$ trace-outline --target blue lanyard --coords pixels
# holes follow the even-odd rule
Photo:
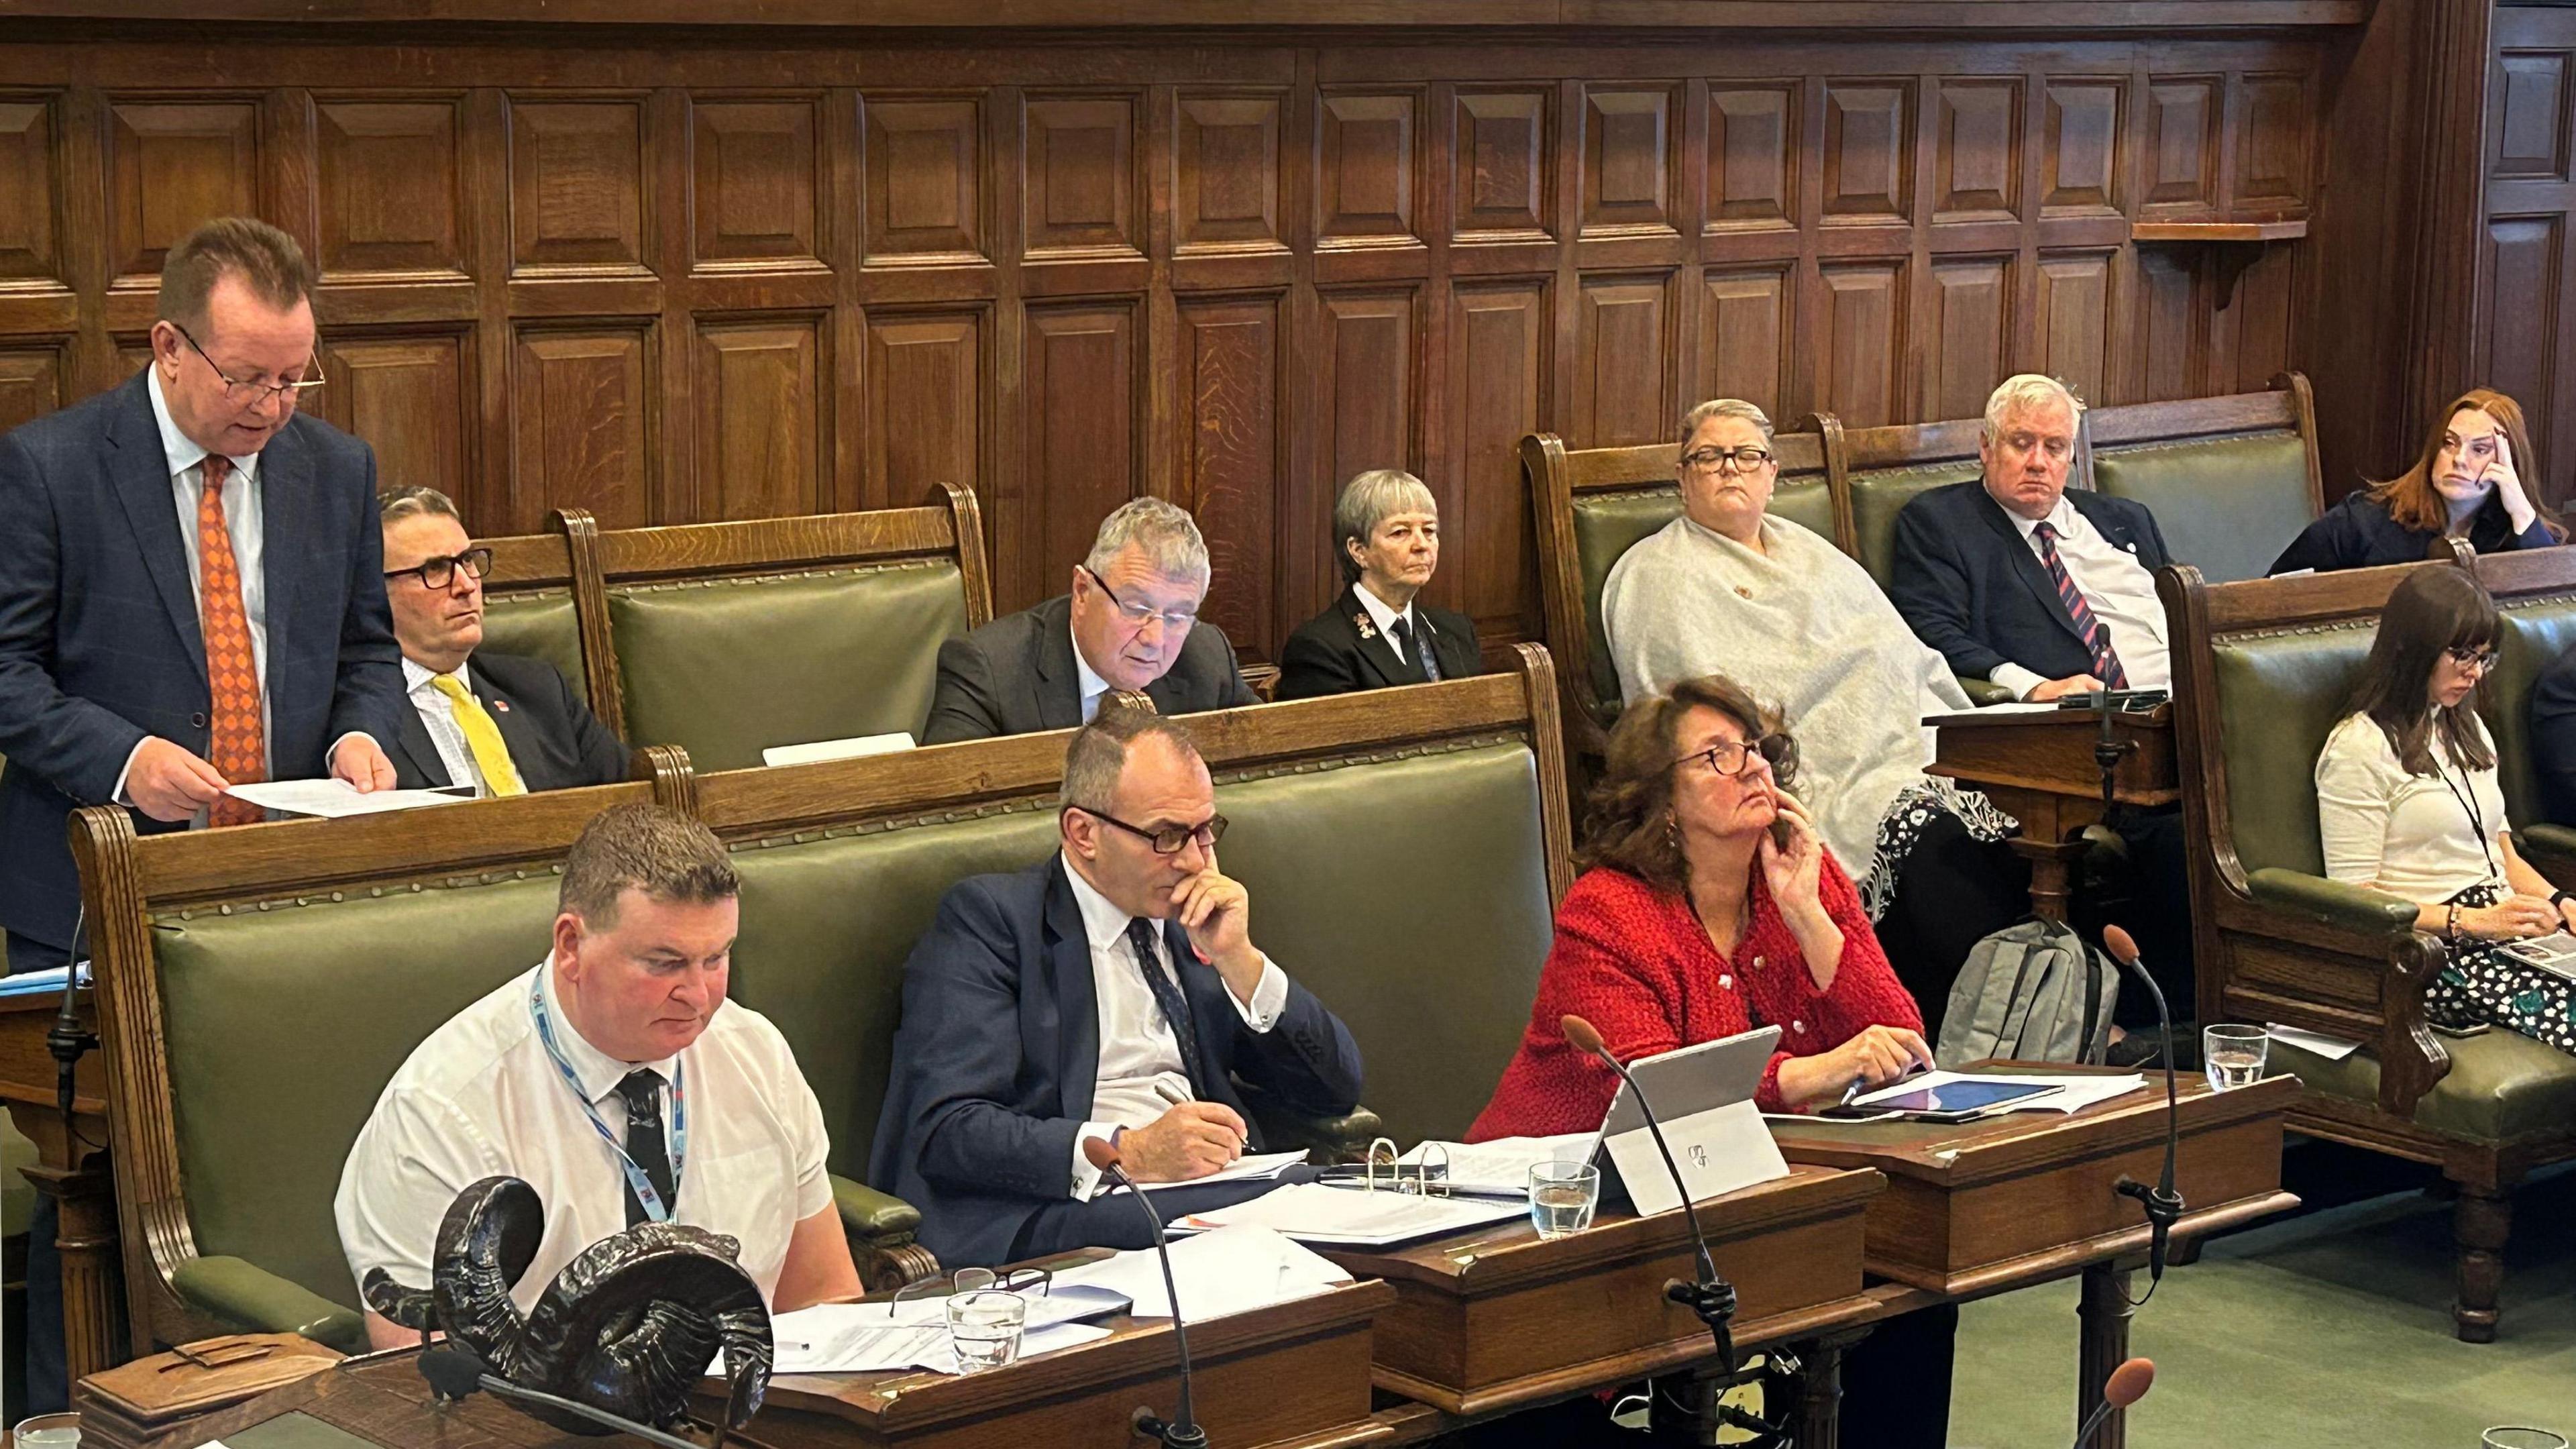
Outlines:
[[[649,1178],[634,1162],[596,1109],[554,1038],[542,988],[545,969],[541,967],[531,984],[530,1009],[539,1037],[557,1070],[599,1136],[617,1158],[628,1184],[649,1220],[658,1223],[671,1222],[673,1213]],[[670,1085],[672,1109],[668,1143],[675,1200],[683,1172],[687,1148],[687,1116],[684,1063],[675,1061]]]

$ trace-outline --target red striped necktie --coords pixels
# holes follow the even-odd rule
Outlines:
[[[2055,546],[2057,531],[2045,521],[2035,524],[2032,531],[2040,544],[2040,560],[2052,579],[2062,604],[2093,659],[2095,676],[2111,690],[2127,689],[2125,675],[2107,629],[2098,619],[2064,567]]]

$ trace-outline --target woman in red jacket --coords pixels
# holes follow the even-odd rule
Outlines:
[[[1560,1017],[1585,1016],[1623,1062],[1769,1025],[1783,1033],[1760,1086],[1759,1104],[1770,1112],[1837,1102],[1854,1081],[1876,1086],[1933,1061],[1918,1008],[1889,967],[1856,890],[1789,793],[1797,752],[1781,721],[1730,679],[1709,675],[1631,704],[1610,736],[1604,772],[1591,797],[1579,878],[1560,906],[1530,1025],[1469,1140],[1596,1130],[1617,1086],[1610,1069],[1563,1039]],[[1889,1320],[1845,1360],[1843,1443],[1940,1446],[1946,1437],[1955,1308],[1944,1305]],[[1567,1423],[1567,1443],[1594,1439],[1599,1426]]]

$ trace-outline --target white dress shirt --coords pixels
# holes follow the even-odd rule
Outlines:
[[[772,1299],[796,1224],[832,1205],[825,1163],[829,1141],[818,1104],[783,1038],[766,1018],[735,1002],[721,1006],[698,1039],[674,1058],[630,1065],[584,1040],[559,1005],[551,955],[532,972],[516,976],[433,1032],[393,1075],[351,1151],[334,1201],[338,1231],[354,1278],[380,1267],[405,1286],[426,1287],[439,1223],[459,1192],[497,1173],[519,1177],[535,1188],[545,1208],[545,1236],[512,1296],[524,1311],[582,1249],[625,1229],[626,1176],[538,1037],[529,1005],[532,981],[546,993],[553,1037],[601,1117],[622,1142],[627,1120],[616,1086],[632,1071],[646,1067],[664,1076],[666,1131],[676,1116],[667,1084],[685,1071],[687,1142],[677,1184],[674,1220],[734,1236],[741,1244],[739,1264]]]
[[[1364,583],[1354,581],[1353,590],[1389,646],[1401,660],[1408,658],[1402,637],[1397,634],[1394,625],[1400,619],[1406,622],[1408,631],[1418,635],[1419,625],[1415,620],[1413,605],[1409,602],[1401,611],[1393,609],[1375,596]]]
[[[472,785],[477,799],[489,797],[491,792],[456,716],[454,702],[436,688],[435,680],[440,676],[406,656],[401,661],[408,694],[446,770],[450,785]],[[472,688],[467,664],[461,663],[452,675],[471,694]]]
[[[1111,687],[1105,679],[1094,670],[1083,653],[1078,636],[1068,627],[1072,636],[1073,654],[1077,667],[1081,719],[1087,724],[1096,717],[1101,698]]]
[[[2482,881],[2504,887],[2502,837],[2510,827],[2496,769],[2462,770],[2435,732],[2431,744],[2437,775],[2408,774],[2382,728],[2364,715],[2344,718],[2329,735],[2315,768],[2321,841],[2327,877],[2348,884],[2370,884],[2420,905],[2444,900]],[[2478,734],[2491,753],[2494,745],[2481,719]]]
[[[2053,526],[2058,557],[2099,623],[2105,627],[2131,690],[2168,689],[2171,677],[2165,615],[2150,572],[2137,560],[2133,549],[2113,545],[2061,494],[2057,506],[2041,521],[2005,511],[2036,558],[2041,550],[2033,530],[2043,520]],[[2027,698],[2032,689],[2048,680],[2029,669],[2008,661],[1991,670],[1988,681],[2011,690],[2017,698]]]
[[[1088,1200],[1097,1188],[1100,1174],[1082,1155],[1082,1140],[1093,1137],[1109,1141],[1118,1129],[1149,1126],[1192,1092],[1176,1034],[1163,1016],[1126,940],[1130,918],[1059,856],[1059,863],[1080,906],[1093,972],[1099,1046],[1094,1095],[1072,1153],[1073,1196]],[[1287,1002],[1288,984],[1284,972],[1266,958],[1249,1004],[1226,992],[1246,1024],[1258,1034],[1274,1027]],[[1159,921],[1155,928],[1155,968],[1179,983]]]

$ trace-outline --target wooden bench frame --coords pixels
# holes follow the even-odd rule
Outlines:
[[[2309,1092],[2289,1114],[2290,1125],[2311,1135],[2438,1167],[2459,1189],[2455,1222],[2460,1297],[2453,1311],[2459,1336],[2471,1342],[2493,1339],[2512,1185],[2535,1167],[2576,1157],[2576,1122],[2557,1133],[2500,1144],[2468,1143],[2416,1125],[2416,1104],[2452,1069],[2450,1055],[2426,1022],[2423,997],[2446,960],[2441,940],[2414,928],[2412,906],[2384,893],[2353,891],[2354,900],[2376,899],[2383,911],[2377,927],[2299,907],[2238,858],[2218,711],[2214,644],[2224,637],[2349,623],[2375,617],[2396,585],[2416,569],[2466,565],[2503,602],[2536,595],[2576,593],[2576,551],[2555,549],[2214,585],[2186,565],[2160,570],[2157,584],[2172,626],[2177,749],[2184,792],[2200,1021],[2276,1022],[2364,1043],[2380,1064],[2380,1101],[2371,1105]],[[2549,861],[2561,885],[2576,880],[2566,861]],[[2377,1010],[2361,1008],[2376,988]]]
[[[233,1330],[187,1303],[171,1282],[198,1257],[175,1135],[176,1117],[150,920],[168,910],[254,908],[258,903],[475,877],[553,871],[589,819],[610,806],[649,799],[699,818],[731,841],[1051,799],[1060,785],[1068,731],[939,745],[897,755],[696,776],[676,747],[639,749],[632,783],[449,805],[433,812],[271,823],[234,829],[139,836],[126,810],[93,806],[75,814],[72,832],[89,917],[131,1350]],[[1511,670],[1438,684],[1193,715],[1186,723],[1221,783],[1232,773],[1300,768],[1498,734],[1526,737],[1535,762],[1551,912],[1573,881],[1572,836],[1553,665],[1542,646],[1518,644]],[[873,1282],[935,1266],[917,1246],[889,1241],[862,1270]]]

